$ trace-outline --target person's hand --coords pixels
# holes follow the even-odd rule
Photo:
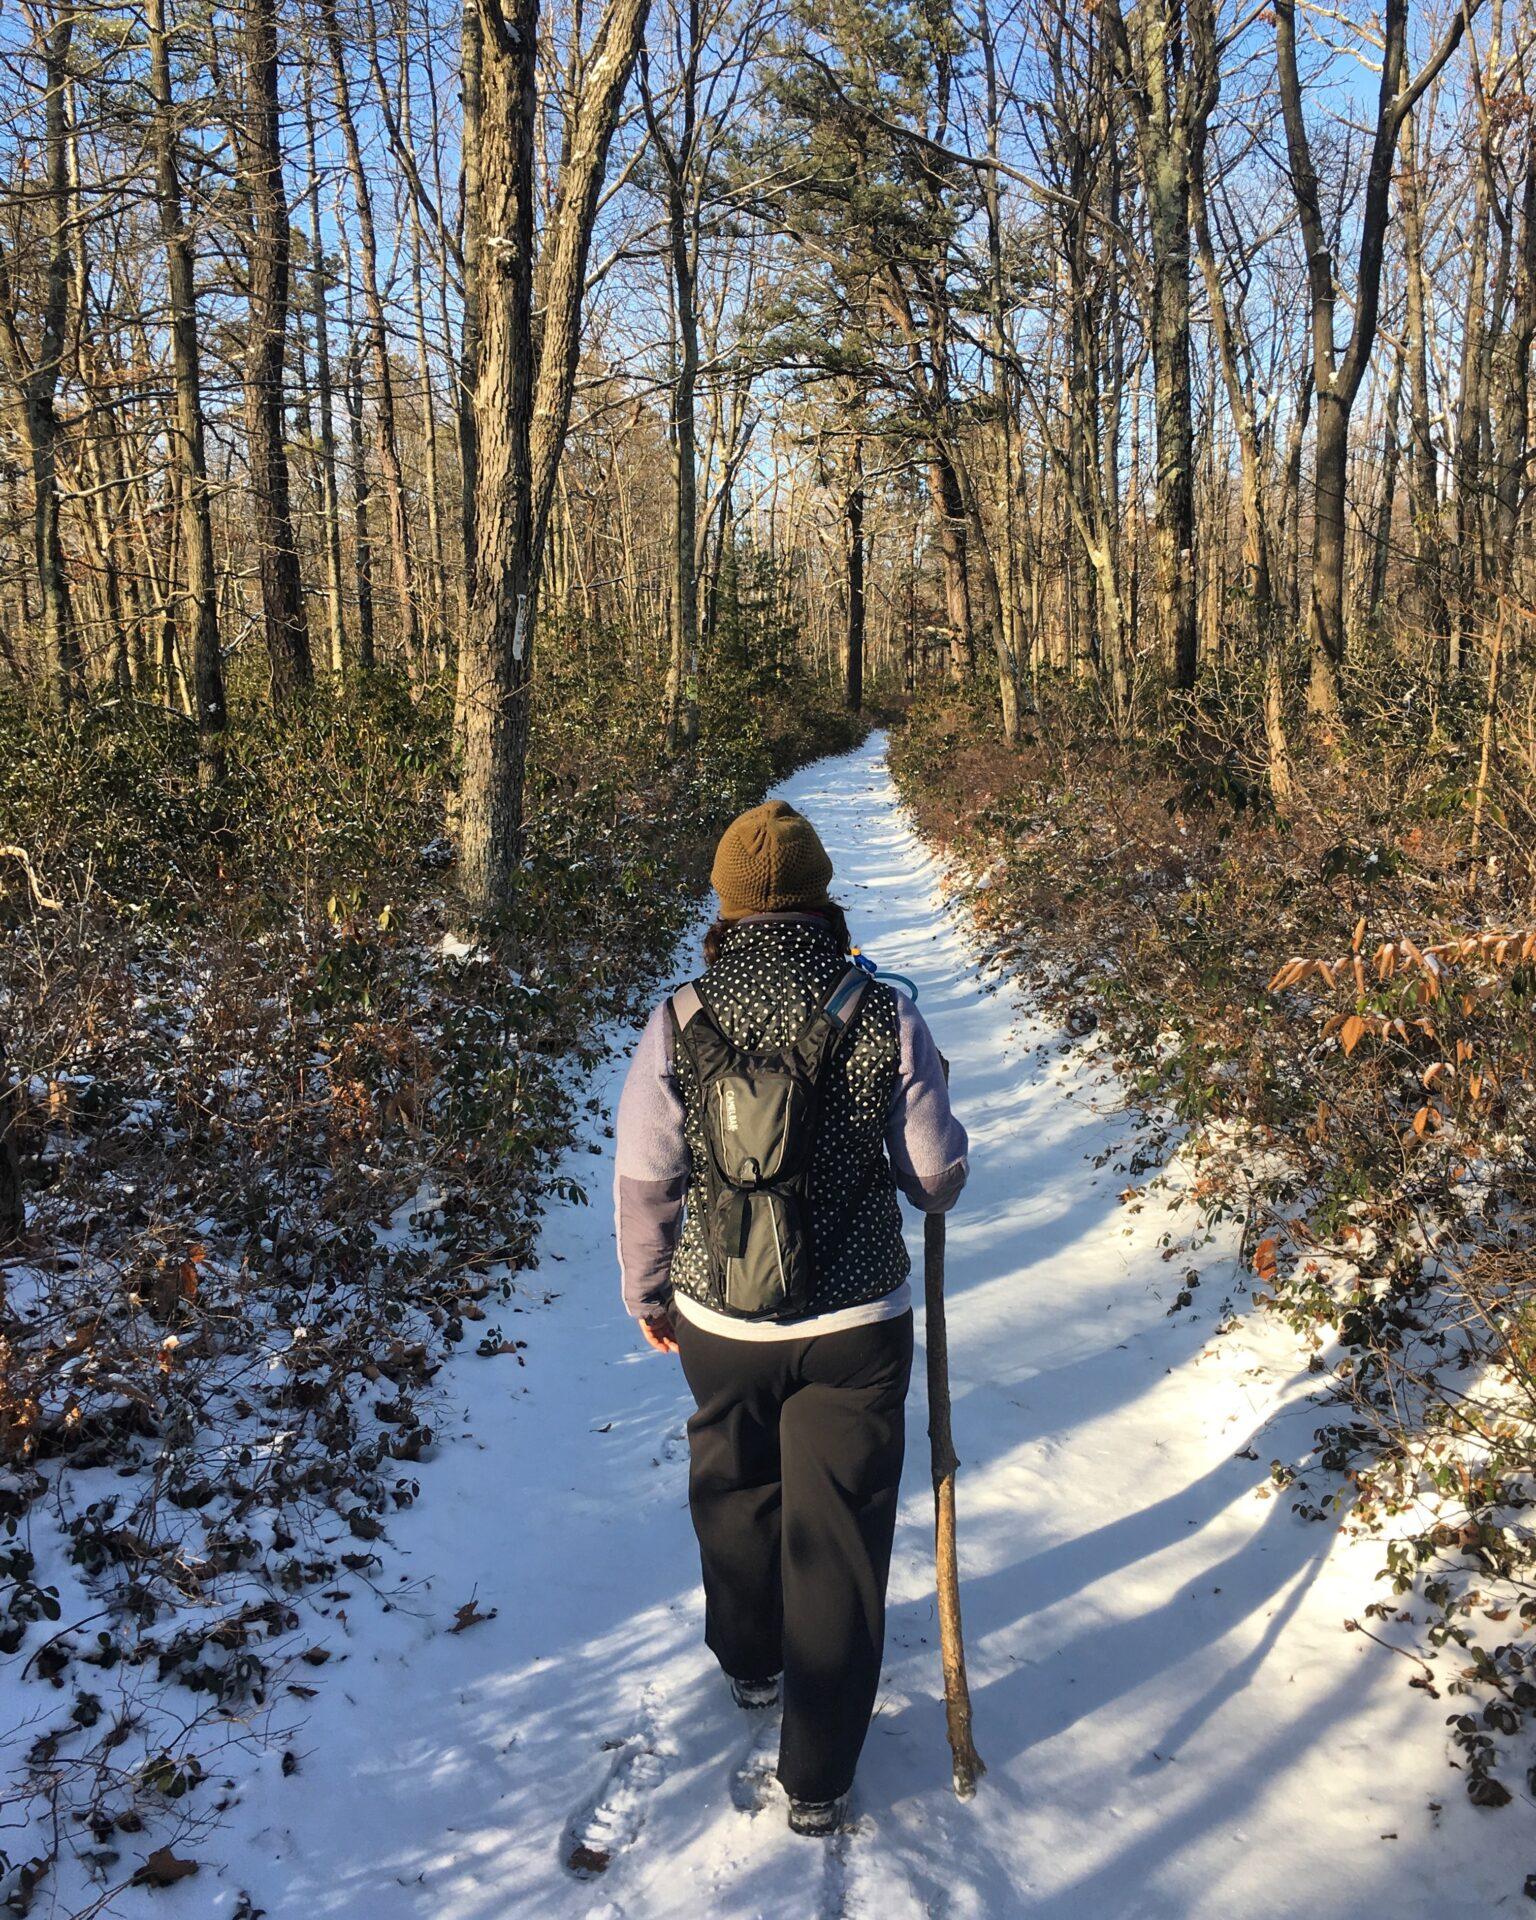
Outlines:
[[[655,1351],[666,1354],[675,1354],[680,1351],[672,1318],[669,1312],[663,1310],[640,1321],[640,1329],[648,1345]]]

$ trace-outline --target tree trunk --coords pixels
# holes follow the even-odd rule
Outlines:
[[[1264,494],[1264,469],[1255,402],[1239,343],[1240,305],[1236,321],[1227,297],[1227,286],[1216,260],[1206,198],[1204,162],[1209,118],[1219,99],[1219,70],[1214,6],[1210,0],[1195,0],[1190,13],[1192,47],[1202,82],[1209,87],[1206,106],[1191,127],[1190,194],[1193,239],[1211,313],[1212,329],[1239,449],[1245,596],[1263,667],[1263,712],[1270,790],[1276,804],[1283,807],[1295,792],[1284,715],[1285,691],[1279,620],[1275,603],[1274,570]]]
[[[861,438],[856,430],[851,442],[849,483],[845,503],[848,548],[847,567],[847,616],[844,655],[844,706],[849,713],[858,714],[862,712],[866,622],[864,514],[865,498]]]
[[[978,597],[972,571],[973,501],[963,486],[955,450],[953,411],[945,370],[946,347],[938,289],[929,289],[929,349],[933,370],[926,364],[908,292],[895,263],[886,261],[881,268],[885,306],[902,337],[912,398],[926,425],[928,483],[943,568],[947,621],[950,635],[949,674],[956,683],[964,682],[974,672]],[[992,601],[997,598],[994,579]]]
[[[1128,31],[1117,0],[1111,0],[1110,18],[1123,77],[1128,80],[1139,146],[1151,250],[1151,336],[1157,464],[1155,546],[1157,557],[1157,632],[1176,687],[1193,688],[1198,664],[1197,598],[1194,559],[1194,436],[1191,392],[1189,139],[1191,118],[1209,113],[1207,89],[1191,84],[1183,44],[1183,0],[1140,0]]]
[[[276,0],[246,0],[246,96],[241,155],[250,215],[248,329],[245,387],[253,523],[273,701],[283,705],[312,682],[313,671],[301,573],[292,520],[284,418],[284,366],[288,320],[290,230],[282,161]]]
[[[412,293],[423,435],[425,439],[425,483],[431,586],[425,638],[426,649],[440,674],[447,673],[451,658],[447,613],[447,570],[443,530],[441,465],[436,392],[426,330],[424,288],[424,236],[420,221],[412,217]]]
[[[1308,632],[1310,671],[1308,706],[1315,716],[1327,723],[1337,723],[1341,715],[1341,672],[1345,656],[1344,579],[1346,540],[1346,486],[1349,408],[1336,391],[1319,389],[1316,396],[1314,540]]]
[[[666,752],[676,753],[680,741],[690,746],[700,729],[696,686],[699,675],[699,456],[695,402],[699,385],[699,311],[693,288],[693,253],[689,247],[682,169],[694,135],[686,120],[680,164],[668,187],[666,218],[672,256],[672,294],[678,308],[678,365],[672,388],[672,625],[679,679],[667,689],[670,696],[666,718]],[[692,26],[697,37],[697,7]]]
[[[1316,500],[1309,637],[1311,660],[1309,708],[1327,726],[1341,717],[1340,681],[1344,657],[1345,493],[1350,413],[1375,344],[1393,165],[1402,127],[1418,98],[1446,66],[1479,3],[1469,0],[1450,21],[1431,57],[1411,82],[1405,76],[1408,0],[1386,0],[1375,120],[1359,220],[1353,319],[1342,352],[1335,335],[1338,281],[1306,124],[1296,47],[1295,0],[1275,0],[1277,77],[1292,188],[1307,264],[1317,422],[1315,446]]]
[[[1450,569],[1453,584],[1451,634],[1446,660],[1449,677],[1459,674],[1466,642],[1476,617],[1477,560],[1484,410],[1482,388],[1486,326],[1489,165],[1485,153],[1476,171],[1476,184],[1467,225],[1472,257],[1466,275],[1466,297],[1461,330],[1461,355],[1451,490],[1455,532]]]
[[[4,1035],[0,1032],[0,1253],[12,1246],[19,1240],[24,1228],[25,1216],[15,1134],[15,1126],[18,1109],[18,1093],[12,1082],[6,1059]]]
[[[989,311],[994,390],[1000,417],[1002,449],[1001,502],[1003,525],[1003,564],[998,577],[999,613],[997,636],[999,695],[1004,737],[1009,745],[1017,744],[1019,733],[1020,632],[1021,624],[1017,584],[1016,473],[1015,422],[1011,375],[1013,355],[1009,334],[1002,245],[1002,218],[999,174],[996,165],[989,168],[983,182],[987,223]],[[996,163],[1000,149],[1000,109],[995,46],[986,0],[978,0],[978,29],[984,64],[988,156]]]
[[[306,67],[305,111],[308,158],[312,258],[311,265],[312,322],[314,327],[319,424],[322,539],[326,565],[329,665],[332,676],[339,681],[346,667],[344,596],[333,382],[330,358],[326,270],[321,221],[312,74]]]
[[[221,657],[212,523],[202,408],[200,356],[191,240],[183,215],[164,0],[147,0],[151,85],[154,100],[153,137],[160,229],[166,252],[175,425],[173,459],[178,476],[193,700],[198,737],[200,785],[212,788],[224,775],[225,691]]]
[[[351,473],[354,569],[358,616],[357,665],[363,673],[374,671],[376,655],[370,515],[371,489],[366,457],[363,396],[363,347],[354,322],[350,244],[343,228],[344,316],[348,342],[348,354],[344,374],[349,436],[349,462]]]
[[[413,192],[410,198],[411,295],[425,454],[425,489],[430,582],[424,640],[427,653],[439,674],[446,674],[451,663],[447,615],[447,575],[442,512],[442,484],[436,391],[427,336],[425,287],[426,241],[419,196]],[[400,143],[403,154],[414,155],[414,90],[407,6],[401,5],[397,19],[400,90]],[[372,63],[378,73],[377,35],[373,36]]]
[[[528,728],[533,482],[531,440],[534,391],[532,316],[535,177],[533,148],[538,0],[480,0],[479,202],[474,213],[478,231],[498,237],[484,267],[479,302],[478,362],[474,401],[478,456],[475,584],[461,654],[462,773],[458,825],[461,888],[474,911],[488,913],[510,902],[520,849],[524,773]]]
[[[481,198],[480,133],[482,114],[482,32],[479,0],[464,0],[461,40],[462,110],[461,169],[463,294],[457,405],[455,410],[459,439],[465,611],[472,605],[477,557],[475,513],[478,490],[478,459],[474,397],[478,376],[479,344],[479,211]]]
[[[1400,197],[1403,212],[1405,277],[1405,344],[1408,362],[1409,410],[1408,486],[1414,562],[1414,602],[1418,623],[1437,654],[1443,654],[1448,631],[1440,550],[1440,509],[1437,458],[1431,425],[1420,177],[1413,116],[1409,116],[1403,127]]]
[[[456,722],[461,768],[458,823],[461,881],[471,913],[484,914],[509,904],[520,854],[532,654],[542,553],[575,384],[588,256],[609,150],[644,31],[649,0],[609,0],[586,58],[545,236],[540,276],[542,320],[535,353],[532,322],[533,157],[537,0],[480,0],[477,42],[480,75],[475,199],[465,223],[477,237],[496,236],[494,259],[478,261],[475,303],[479,326],[475,408],[475,588],[461,656]]]
[[[533,482],[532,576],[536,587],[545,529],[554,494],[555,472],[567,434],[579,353],[587,264],[610,147],[644,34],[650,0],[609,0],[586,58],[565,161],[546,228],[540,278],[542,314],[532,434]]]
[[[963,682],[973,672],[975,657],[974,618],[968,566],[966,515],[957,477],[942,447],[931,447],[928,464],[929,489],[942,563],[949,642],[949,673],[954,682]]]
[[[37,199],[37,217],[51,227],[42,298],[41,337],[34,351],[24,346],[18,323],[17,291],[12,287],[7,255],[0,249],[0,354],[17,396],[16,410],[31,469],[33,558],[41,603],[45,682],[51,703],[63,714],[84,694],[83,666],[62,545],[59,458],[61,433],[54,402],[62,369],[75,269],[76,225],[71,184],[69,105],[69,56],[77,12],[64,6],[41,35],[45,90],[45,183]]]
[[[127,698],[133,692],[128,602],[124,589],[126,579],[120,517],[114,510],[123,495],[124,463],[120,437],[109,421],[80,451],[80,468],[89,485],[90,496],[86,521],[88,536],[93,541],[103,607],[101,616],[109,636],[109,679],[113,693]]]
[[[377,251],[371,194],[356,127],[335,0],[318,0],[332,75],[335,101],[351,173],[360,254],[361,282],[375,386],[374,405],[378,459],[389,520],[391,565],[394,577],[402,648],[411,673],[420,676],[423,666],[420,620],[416,601],[411,530],[397,424],[386,315],[380,290]]]
[[[1153,222],[1165,230],[1153,276],[1153,363],[1158,474],[1156,516],[1158,630],[1163,654],[1170,661],[1174,686],[1186,690],[1194,688],[1198,663],[1194,551],[1193,438],[1190,373],[1190,304],[1186,179],[1178,192],[1169,189],[1154,197]]]
[[[1368,575],[1366,618],[1371,627],[1380,628],[1392,539],[1392,525],[1401,453],[1398,427],[1406,350],[1400,347],[1396,354],[1386,398],[1383,460],[1380,497]]]
[[[1495,553],[1499,585],[1505,593],[1513,592],[1517,534],[1531,457],[1529,424],[1531,351],[1536,335],[1536,121],[1528,117],[1525,129],[1524,179],[1521,187],[1520,240],[1512,312],[1499,348],[1496,434],[1494,452]]]
[[[697,736],[698,614],[697,549],[697,437],[696,400],[699,360],[699,325],[696,291],[696,262],[686,190],[693,159],[696,102],[695,81],[700,29],[697,0],[689,0],[686,13],[689,52],[681,89],[682,127],[675,147],[651,114],[651,126],[667,173],[666,206],[677,349],[671,395],[670,437],[672,446],[674,495],[672,625],[673,665],[667,688],[666,747],[670,755],[682,744],[691,746]]]
[[[1279,519],[1282,530],[1283,581],[1282,609],[1287,633],[1298,634],[1302,625],[1301,477],[1305,439],[1310,422],[1314,392],[1309,356],[1287,435]]]

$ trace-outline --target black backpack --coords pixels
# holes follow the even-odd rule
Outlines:
[[[788,1047],[764,1052],[744,1052],[725,1035],[710,1009],[700,982],[685,985],[669,1001],[676,1047],[687,1055],[698,1076],[707,1164],[695,1172],[694,1195],[700,1194],[714,1308],[732,1316],[757,1320],[791,1320],[809,1312],[815,1277],[807,1207],[807,1186],[820,1121],[822,1073],[854,1018],[870,976],[850,965]]]

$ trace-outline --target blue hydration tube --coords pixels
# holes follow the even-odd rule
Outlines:
[[[880,968],[864,954],[860,947],[854,945],[849,952],[855,964],[872,976],[891,982],[900,987],[915,1003],[918,998],[918,986],[907,976]]]

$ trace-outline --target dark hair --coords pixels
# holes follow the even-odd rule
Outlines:
[[[842,906],[830,901],[823,905],[794,910],[814,916],[826,922],[838,943],[839,951],[844,954],[850,953],[852,944],[849,928]],[[706,966],[714,966],[729,936],[741,924],[741,920],[718,917],[704,935],[703,949]]]

